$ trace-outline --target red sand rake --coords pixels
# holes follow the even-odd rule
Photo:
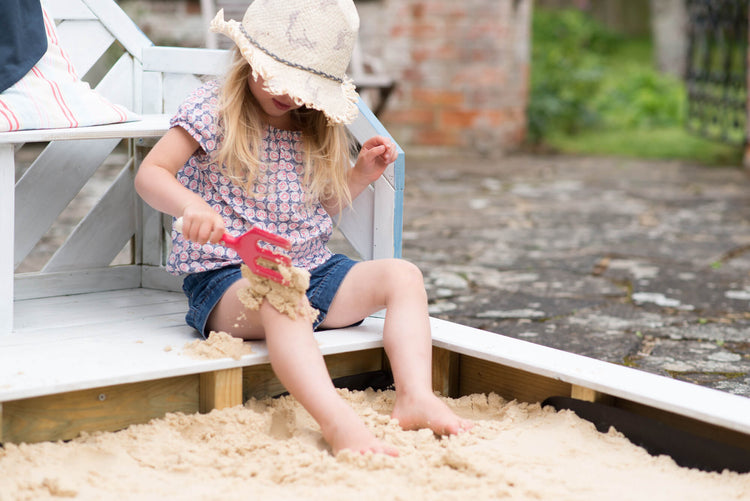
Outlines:
[[[289,257],[261,247],[258,243],[262,242],[277,246],[287,250],[291,248],[291,244],[287,239],[256,227],[237,237],[225,232],[220,239],[226,246],[236,251],[246,265],[257,275],[268,278],[281,284],[286,285],[283,277],[279,271],[261,265],[257,260],[262,259],[270,262],[291,266],[291,261]],[[175,222],[174,229],[181,233],[183,220],[180,216]]]

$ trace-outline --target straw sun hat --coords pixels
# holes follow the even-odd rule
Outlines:
[[[358,97],[351,79],[345,73],[351,58],[359,26],[359,19],[353,0],[255,0],[248,7],[241,23],[234,20],[225,21],[222,8],[210,24],[210,31],[221,33],[232,39],[251,66],[255,77],[262,77],[269,92],[275,95],[289,95],[298,104],[322,111],[330,123],[350,123],[356,118]]]

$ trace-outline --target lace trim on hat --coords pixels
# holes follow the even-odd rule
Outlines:
[[[343,79],[334,75],[284,59],[270,51],[258,43],[246,30],[244,26],[240,24],[239,28],[248,41],[260,50],[270,57],[281,63],[301,70],[306,71],[325,78],[340,83],[344,83]]]

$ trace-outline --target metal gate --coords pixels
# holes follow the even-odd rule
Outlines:
[[[743,144],[746,139],[747,103],[748,0],[687,0],[689,20],[689,36],[688,65],[686,74],[688,97],[687,128],[706,137],[734,144]]]

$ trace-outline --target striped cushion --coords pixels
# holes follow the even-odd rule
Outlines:
[[[44,19],[48,42],[48,50],[32,69],[18,82],[0,94],[0,132],[31,129],[68,128],[131,121],[139,118],[136,114],[119,105],[110,102],[84,82],[79,79],[65,50],[61,47],[52,18],[44,11]]]

